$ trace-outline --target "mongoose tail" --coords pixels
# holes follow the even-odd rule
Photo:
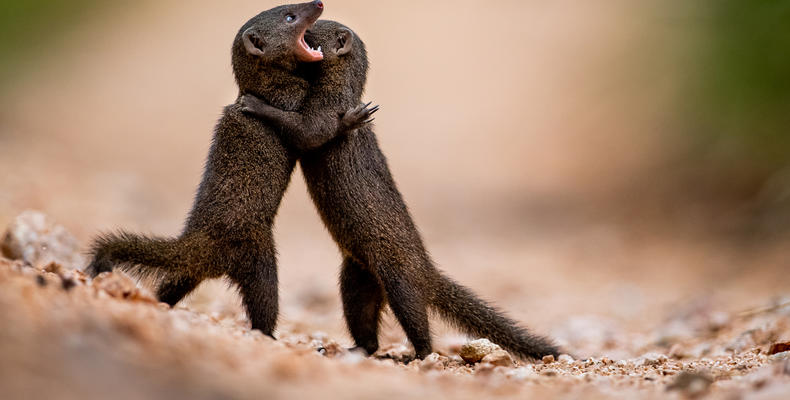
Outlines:
[[[559,349],[547,338],[530,333],[527,329],[521,327],[514,321],[507,317],[503,313],[476,296],[472,291],[440,273],[434,283],[437,287],[430,305],[443,317],[465,333],[490,340],[522,359],[539,359],[547,355],[559,356]]]
[[[180,262],[181,257],[177,257],[178,249],[182,247],[180,239],[159,237],[153,237],[122,231],[103,234],[95,238],[90,251],[92,261],[86,269],[86,273],[93,277],[103,272],[110,272],[114,266],[139,278],[152,278],[159,280],[171,270],[176,270],[189,267]]]
[[[116,267],[140,279],[150,279],[157,283],[156,295],[159,300],[173,306],[195,289],[200,282],[212,274],[196,269],[199,264],[210,264],[211,262],[205,255],[209,248],[208,243],[197,236],[174,238],[152,237],[121,231],[101,235],[94,240],[91,250],[92,261],[86,269],[86,273],[93,277],[103,272],[108,272]]]

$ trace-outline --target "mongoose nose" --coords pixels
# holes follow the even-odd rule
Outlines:
[[[323,9],[324,6],[322,1],[318,0],[315,0],[314,3],[315,6],[320,9]]]

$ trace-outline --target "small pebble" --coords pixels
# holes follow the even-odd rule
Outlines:
[[[47,216],[41,212],[28,210],[17,216],[8,227],[0,243],[0,253],[13,260],[21,260],[28,263],[37,268],[42,268],[53,262],[71,269],[82,266],[84,261],[79,248],[79,244],[75,237],[62,226],[55,223]]]
[[[493,352],[483,357],[481,362],[503,367],[514,367],[514,361],[510,354],[506,351],[500,349]]]
[[[478,339],[465,344],[461,349],[460,355],[466,363],[474,364],[479,362],[487,355],[492,353],[497,350],[502,350],[499,346],[491,342],[487,339]]]
[[[569,364],[574,362],[574,361],[573,357],[567,354],[563,354],[559,356],[558,361]]]
[[[667,361],[668,357],[665,355],[657,353],[647,353],[640,357],[635,365],[642,366],[655,366],[660,365]]]
[[[433,354],[428,355],[425,359],[420,362],[419,367],[420,371],[439,371],[444,369],[449,359],[436,353],[431,353]]]

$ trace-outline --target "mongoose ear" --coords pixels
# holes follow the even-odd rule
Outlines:
[[[337,32],[336,41],[333,50],[339,57],[348,53],[352,50],[353,40],[353,34],[350,30],[346,29],[341,29]]]
[[[247,53],[254,56],[261,57],[265,54],[263,50],[265,46],[264,42],[260,36],[255,30],[254,28],[250,28],[243,32],[242,37],[243,43]]]

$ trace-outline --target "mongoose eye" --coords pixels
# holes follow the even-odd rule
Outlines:
[[[290,14],[286,16],[285,20],[289,23],[294,22],[296,19],[295,15]]]

